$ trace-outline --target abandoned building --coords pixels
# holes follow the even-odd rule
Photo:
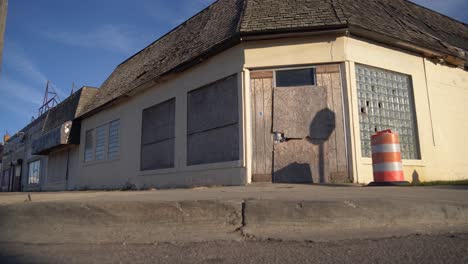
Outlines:
[[[80,123],[75,118],[81,114],[84,106],[97,91],[97,88],[83,87],[53,108],[44,113],[6,141],[3,153],[3,164],[2,173],[0,179],[0,187],[2,191],[29,191],[52,190],[67,190],[68,177],[76,170],[77,163],[72,161],[77,160],[79,144]]]
[[[465,103],[468,99],[468,25],[404,0],[284,0],[219,0],[120,64],[102,85],[72,116],[58,118],[52,126],[45,125],[47,120],[36,120],[9,140],[5,146],[4,173],[16,173],[13,166],[22,160],[23,189],[119,189],[125,186],[140,188],[163,188],[211,185],[243,185],[256,181],[306,183],[367,183],[372,181],[370,136],[377,131],[391,129],[399,134],[406,181],[455,180],[468,176],[468,143],[462,140],[468,127]],[[61,141],[58,130],[63,129],[68,123],[79,138],[74,142]],[[13,157],[19,141],[29,147],[21,152],[23,156]],[[47,138],[27,145],[40,137],[48,137],[46,133],[55,133],[51,144]],[[54,127],[54,132],[37,128]]]

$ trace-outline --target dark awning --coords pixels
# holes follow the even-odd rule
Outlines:
[[[68,121],[63,124],[51,130],[47,133],[43,135],[39,138],[33,141],[31,146],[33,155],[43,155],[59,147],[70,144],[79,144],[79,139],[77,143],[76,140],[72,140],[71,133],[72,135],[72,129],[76,131],[77,126],[79,130],[79,123]]]

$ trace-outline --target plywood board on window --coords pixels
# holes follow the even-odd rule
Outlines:
[[[166,140],[151,144],[143,145],[141,153],[141,170],[154,170],[159,169],[170,168],[174,167],[174,139]]]
[[[286,138],[292,138],[301,139],[310,136],[310,127],[315,116],[320,111],[327,108],[327,87],[309,86],[305,86],[301,87],[284,87],[274,88],[273,121],[273,131],[283,133]]]
[[[237,124],[227,126],[189,135],[187,139],[188,152],[187,153],[187,161],[188,165],[193,165],[223,162],[239,160],[239,128]]]
[[[237,78],[232,76],[205,87],[193,91],[188,94],[188,111],[187,130],[188,134],[195,133],[228,125],[231,124],[237,123],[239,118],[238,111],[238,91]]]
[[[167,101],[163,102],[143,110],[142,121],[142,144],[147,144],[161,141],[169,139],[174,138],[175,134],[175,98]]]

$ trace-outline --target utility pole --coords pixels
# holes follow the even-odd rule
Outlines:
[[[8,5],[8,0],[0,0],[0,73],[1,75],[2,63],[2,58],[4,42],[4,34],[6,25],[6,21]]]

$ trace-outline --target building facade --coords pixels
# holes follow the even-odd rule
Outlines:
[[[47,111],[29,124],[6,141],[4,147],[2,161],[2,172],[1,191],[34,191],[57,190],[66,190],[69,172],[73,169],[72,163],[75,153],[78,150],[80,123],[74,120],[79,114],[83,107],[92,96],[96,93],[97,89],[88,87],[83,87],[55,107]]]
[[[320,1],[220,0],[119,65],[85,106],[75,120],[80,123],[80,143],[72,153],[67,172],[67,186],[59,185],[57,189],[81,190],[85,189],[166,188],[217,185],[242,185],[257,181],[301,183],[370,183],[372,179],[370,136],[377,131],[391,129],[400,135],[405,177],[409,182],[466,179],[468,172],[468,147],[461,139],[468,123],[463,106],[468,97],[468,29],[467,25],[403,0],[389,1]],[[64,160],[56,157],[53,167],[63,166]]]

